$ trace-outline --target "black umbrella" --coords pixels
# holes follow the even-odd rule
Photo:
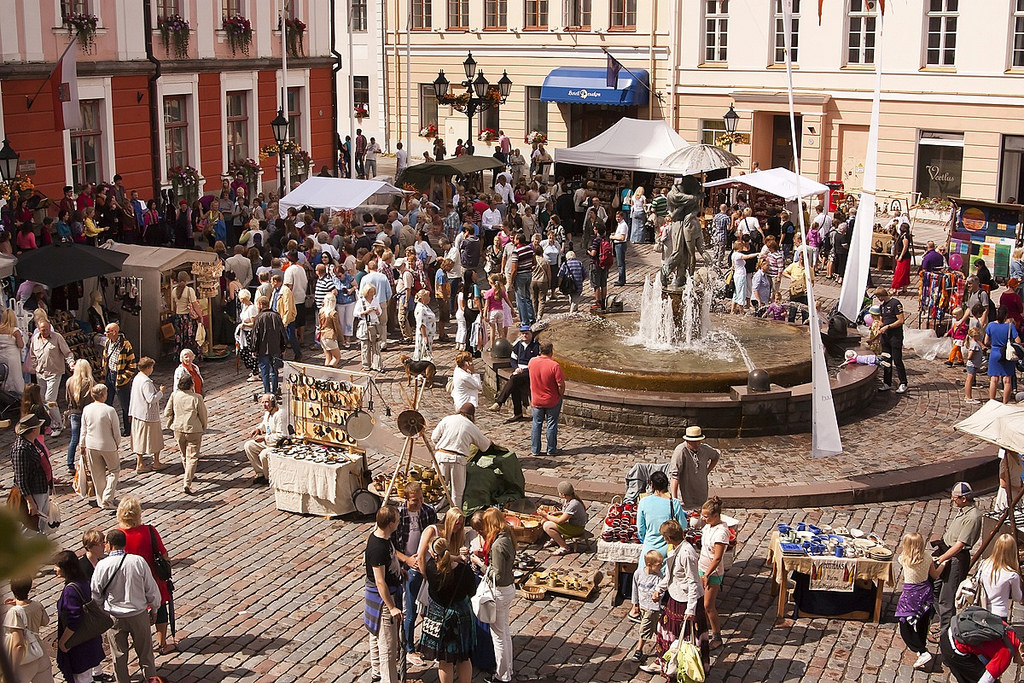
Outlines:
[[[28,251],[19,256],[15,269],[18,277],[40,283],[52,288],[93,277],[121,271],[124,262],[128,257],[127,253],[80,244],[63,242]]]
[[[173,586],[169,580],[168,582],[168,586],[170,597],[168,604],[168,609],[169,625],[172,638],[176,637],[176,623],[174,607]]]

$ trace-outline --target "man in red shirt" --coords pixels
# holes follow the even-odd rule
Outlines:
[[[547,444],[547,455],[553,456],[558,454],[557,443],[558,419],[565,390],[565,376],[561,367],[553,358],[553,345],[549,342],[542,342],[540,346],[540,355],[530,360],[528,368],[530,378],[531,398],[533,409],[531,456],[539,456],[540,452],[542,424],[545,428]]]
[[[958,683],[996,683],[1012,662],[1022,664],[1021,650],[1022,646],[1014,631],[1004,620],[1005,637],[975,644],[962,643],[958,638],[953,624],[940,634],[940,651],[947,666]]]

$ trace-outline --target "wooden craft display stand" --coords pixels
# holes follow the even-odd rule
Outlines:
[[[396,485],[397,479],[400,473],[407,481],[409,469],[411,465],[414,442],[419,437],[430,455],[435,471],[440,476],[441,469],[435,455],[435,450],[426,435],[426,425],[415,435],[406,435],[401,454],[394,472],[383,494],[383,501],[388,501]],[[414,378],[415,383],[413,396],[410,405],[410,410],[418,412],[419,406],[426,388],[426,379],[420,376]],[[445,499],[450,507],[454,507],[447,480],[444,485]]]
[[[370,374],[354,371],[344,371],[292,362],[290,364],[299,376],[299,382],[293,383],[285,376],[289,391],[289,410],[295,432],[295,438],[326,446],[346,449],[352,454],[364,456],[365,452],[347,432],[344,426],[349,415],[361,408],[367,388],[354,383],[358,377],[372,381]],[[350,384],[352,389],[347,392],[352,396],[341,402],[329,401],[334,392],[325,391],[326,396],[320,397],[321,390],[305,385],[305,379],[310,376],[308,369],[314,369],[318,373],[342,373],[347,379],[315,379],[321,382],[325,381]]]
[[[595,572],[583,581],[581,589],[571,589],[565,586],[552,586],[550,581],[540,581],[531,573],[528,580],[522,585],[526,586],[535,586],[543,589],[545,593],[553,593],[585,600],[589,598],[598,584],[601,577]]]

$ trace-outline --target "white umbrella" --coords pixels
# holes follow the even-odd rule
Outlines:
[[[701,144],[687,147],[674,151],[663,160],[662,166],[673,169],[677,169],[684,175],[689,175],[727,168],[739,165],[742,161],[738,156],[716,145]]]

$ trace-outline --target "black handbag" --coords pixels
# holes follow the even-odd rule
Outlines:
[[[113,618],[102,609],[90,595],[88,601],[77,585],[72,583],[82,602],[82,615],[78,627],[69,638],[65,645],[69,649],[106,633],[114,624]],[[123,565],[126,555],[123,555],[120,563],[104,587],[101,595],[105,597],[108,588],[114,577]]]
[[[157,579],[164,581],[170,580],[172,576],[170,562],[158,553],[155,531],[153,526],[149,525],[151,541],[151,549],[153,560],[153,565]]]

